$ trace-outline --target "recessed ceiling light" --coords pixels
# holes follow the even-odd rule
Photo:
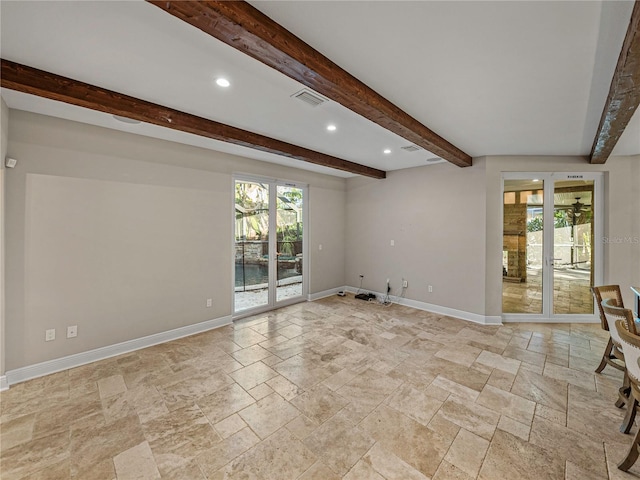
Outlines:
[[[121,122],[131,124],[140,124],[141,122],[137,120],[121,116],[117,115],[113,115],[113,118]]]
[[[385,154],[390,154],[391,152],[391,150],[390,149],[386,149],[382,152]]]
[[[327,130],[330,131],[334,131],[338,128],[335,125],[331,124],[327,126]]]
[[[227,79],[223,78],[220,78],[216,79],[216,84],[221,87],[225,87],[225,88],[230,86],[230,82]]]

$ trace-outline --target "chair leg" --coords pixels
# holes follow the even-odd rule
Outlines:
[[[623,384],[619,391],[618,399],[615,403],[615,407],[621,408],[628,403],[629,396],[631,390],[630,381],[627,373],[625,369],[623,380]]]
[[[627,471],[636,461],[640,453],[639,449],[640,443],[640,427],[634,438],[626,457],[618,464],[618,469],[623,471]]]
[[[610,336],[606,347],[601,361],[599,365],[595,371],[595,373],[600,373],[605,367],[608,363],[608,361],[607,360],[611,358],[611,353],[613,348],[613,344]]]
[[[638,405],[638,402],[634,397],[630,403],[629,403],[627,408],[627,412],[623,421],[620,427],[620,432],[627,434],[631,429],[633,425],[635,418]]]

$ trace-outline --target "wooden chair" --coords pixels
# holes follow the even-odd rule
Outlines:
[[[615,327],[620,338],[626,359],[626,367],[627,375],[630,381],[630,398],[632,401],[628,406],[630,414],[629,428],[633,423],[640,399],[640,336],[627,330],[626,320],[616,320]],[[640,453],[640,427],[633,440],[626,456],[618,465],[619,470],[627,471],[636,461]],[[633,325],[633,315],[629,309],[625,314],[630,320]]]
[[[598,306],[602,330],[610,331],[609,324],[607,321],[602,304],[606,300],[615,300],[614,306],[624,308],[623,302],[619,285],[605,285],[607,286],[591,287],[591,290]],[[624,372],[624,358],[618,347],[613,342],[610,336],[601,361],[595,372],[599,373],[608,365]],[[615,362],[616,359],[622,363]]]
[[[619,322],[626,331],[634,335],[638,333],[631,310],[614,306],[615,301],[612,299],[608,299],[601,304],[608,324],[614,326],[610,331],[612,340],[615,346],[623,356],[626,367],[627,363],[627,356],[626,347],[619,333],[619,328],[616,328]],[[637,401],[630,397],[630,392],[632,391],[631,382],[628,372],[628,368],[625,369],[623,384],[618,393],[618,399],[615,404],[619,409],[627,403],[627,413],[620,428],[620,432],[628,433],[632,427],[635,417]],[[633,401],[629,402],[630,398]]]

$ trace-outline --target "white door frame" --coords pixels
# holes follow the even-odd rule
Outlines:
[[[308,296],[309,272],[308,227],[308,214],[309,210],[308,203],[308,184],[273,178],[243,174],[234,174],[232,180],[232,233],[233,237],[231,258],[232,262],[232,316],[234,320],[268,311],[285,306],[306,301]],[[269,189],[269,275],[268,301],[265,305],[236,312],[235,306],[235,187],[237,181],[244,182],[255,182],[268,185]],[[278,185],[299,188],[303,193],[303,205],[302,212],[303,234],[302,279],[302,295],[280,301],[276,301],[277,277],[277,260],[276,256],[277,250],[277,212],[276,198]]]
[[[594,235],[592,244],[593,254],[593,276],[595,285],[601,284],[603,280],[603,244],[598,240],[604,237],[604,176],[602,172],[503,172],[501,181],[502,197],[500,218],[504,220],[504,180],[527,180],[538,179],[543,181],[544,195],[543,206],[544,218],[543,241],[543,272],[542,276],[543,294],[543,310],[541,314],[502,313],[502,320],[508,322],[589,323],[596,323],[600,321],[595,304],[593,314],[553,314],[553,286],[554,274],[553,269],[554,231],[553,218],[555,181],[562,180],[586,180],[595,182],[592,202],[594,215]]]

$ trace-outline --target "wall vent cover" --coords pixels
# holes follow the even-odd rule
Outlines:
[[[401,147],[402,150],[409,152],[413,152],[421,150],[422,148],[416,145],[410,144],[412,145],[409,145]]]
[[[292,95],[292,97],[300,100],[314,107],[326,102],[327,100],[316,93],[311,91],[312,90],[304,89]]]

